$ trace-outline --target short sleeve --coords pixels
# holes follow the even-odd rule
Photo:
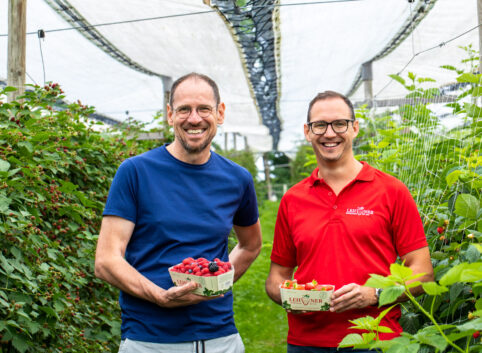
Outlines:
[[[249,175],[248,181],[239,206],[234,216],[233,220],[233,224],[239,226],[250,226],[256,223],[259,217],[256,194],[253,180],[250,174]]]
[[[297,266],[296,255],[296,248],[292,238],[292,236],[289,225],[289,220],[288,203],[286,194],[282,199],[278,210],[272,251],[271,256],[271,261],[282,266],[293,268]]]
[[[422,221],[415,202],[408,189],[404,184],[400,182],[400,185],[396,191],[395,195],[394,206],[392,214],[392,227],[393,237],[397,252],[399,256],[403,256],[412,251],[419,249],[428,245],[425,234]]]
[[[135,167],[134,163],[129,160],[125,160],[118,169],[115,175],[109,191],[103,214],[104,216],[111,215],[118,216],[133,222],[136,223],[137,217],[137,200],[136,198],[137,182]]]

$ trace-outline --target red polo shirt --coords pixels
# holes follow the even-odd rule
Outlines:
[[[318,178],[318,168],[313,171],[312,175],[291,188],[282,198],[277,217],[271,260],[280,265],[293,268],[298,267],[294,276],[301,284],[315,279],[321,284],[334,284],[336,289],[350,283],[364,284],[371,274],[388,275],[390,266],[397,258],[427,245],[422,222],[415,203],[408,189],[401,181],[362,162],[363,168],[354,180],[347,185],[337,196],[333,191],[322,179]],[[362,333],[358,330],[348,330],[351,325],[348,320],[369,315],[375,317],[383,310],[376,307],[369,307],[340,313],[316,312],[299,315],[288,314],[289,330],[287,343],[304,346],[336,347],[348,333]],[[394,334],[380,334],[380,339],[390,339],[399,335],[402,330],[398,322],[401,310],[394,308],[382,321],[381,325],[390,327]]]

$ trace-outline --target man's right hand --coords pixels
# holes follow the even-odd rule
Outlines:
[[[157,301],[158,305],[165,308],[172,308],[184,306],[193,305],[203,301],[211,300],[217,298],[222,297],[223,295],[207,297],[208,296],[203,296],[192,293],[198,286],[198,284],[194,282],[189,282],[179,286],[174,286],[168,289],[161,292],[160,297]]]

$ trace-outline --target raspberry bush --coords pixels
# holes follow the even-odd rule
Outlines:
[[[3,235],[0,239],[0,334],[0,352],[105,352],[117,350],[119,338],[120,314],[117,302],[118,291],[94,277],[93,267],[96,242],[103,207],[113,175],[122,160],[152,147],[154,142],[145,141],[141,143],[126,137],[133,133],[132,128],[120,129],[108,133],[99,131],[98,125],[86,119],[94,110],[78,102],[71,104],[62,104],[62,91],[57,84],[50,84],[42,88],[36,86],[25,93],[22,102],[0,103],[0,231]],[[4,97],[11,88],[7,87],[0,95]]]

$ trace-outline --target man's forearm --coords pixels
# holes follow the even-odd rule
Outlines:
[[[252,263],[256,259],[260,252],[259,248],[252,249],[242,248],[238,243],[229,254],[229,262],[233,265],[235,273],[234,274],[234,282],[236,282],[246,271]]]
[[[129,294],[154,303],[159,305],[160,295],[163,289],[159,287],[140,273],[134,268],[123,258],[120,257],[116,259],[104,260],[97,260],[95,266],[95,275],[100,278],[121,290]]]

